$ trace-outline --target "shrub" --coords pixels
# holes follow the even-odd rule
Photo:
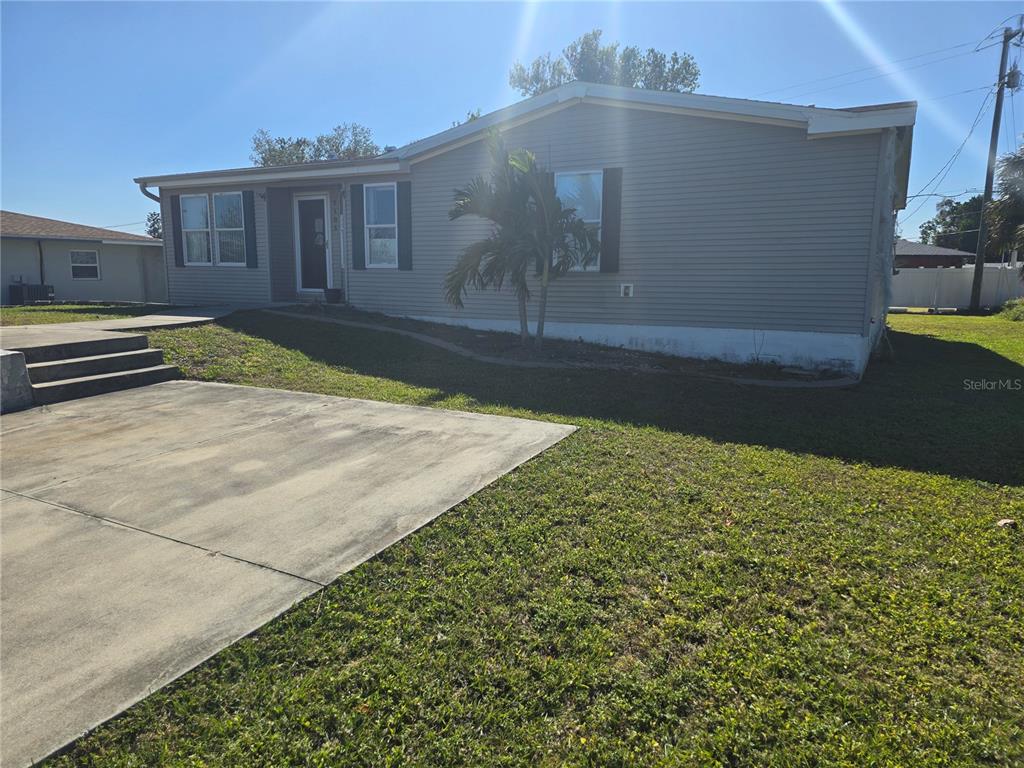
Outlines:
[[[1024,298],[1015,298],[1007,301],[1003,306],[999,314],[1000,317],[1015,321],[1024,321]]]

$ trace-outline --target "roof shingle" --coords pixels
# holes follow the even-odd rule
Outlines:
[[[0,210],[0,236],[25,238],[116,241],[158,244],[162,242],[149,236],[140,235],[24,214]]]

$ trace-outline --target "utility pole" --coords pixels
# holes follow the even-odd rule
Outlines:
[[[992,199],[994,180],[994,174],[1006,78],[1008,54],[1011,41],[1022,34],[1022,29],[1020,25],[1016,30],[1006,26],[1003,31],[1002,48],[989,152],[985,184],[981,210],[970,304],[970,311],[975,312],[980,308],[981,291],[984,272],[986,237],[986,210]]]

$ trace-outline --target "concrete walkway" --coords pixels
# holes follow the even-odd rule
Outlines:
[[[170,309],[162,313],[123,318],[62,323],[0,326],[0,349],[20,349],[27,345],[31,346],[61,343],[77,334],[77,340],[85,340],[91,332],[138,331],[159,328],[180,327],[204,324],[228,315],[240,309],[236,306]]]
[[[544,422],[238,386],[176,381],[5,415],[0,422],[3,445],[0,508],[2,535],[0,763],[20,767],[46,756],[183,673],[572,432],[573,427]]]

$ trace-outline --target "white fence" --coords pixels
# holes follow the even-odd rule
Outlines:
[[[945,268],[901,267],[892,280],[892,290],[891,307],[917,307],[965,309],[969,307],[974,270],[972,265],[959,268]],[[1024,296],[1024,282],[1021,278],[1018,265],[985,264],[981,300],[982,307],[998,307],[1009,299]]]

